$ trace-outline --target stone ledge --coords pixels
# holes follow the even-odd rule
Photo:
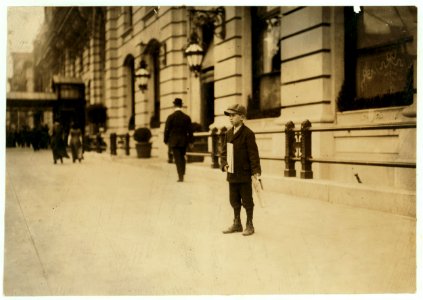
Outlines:
[[[262,175],[264,190],[295,196],[326,201],[332,203],[375,210],[416,218],[416,192],[408,190],[389,188],[384,188],[359,184],[355,184],[341,183],[328,180],[290,178],[274,175]],[[210,164],[206,164],[186,165],[192,171],[197,170],[201,172],[201,176],[207,176],[208,179],[225,180],[225,174],[218,169],[211,169]]]
[[[408,190],[375,187],[351,184],[339,183],[332,181],[318,180],[314,179],[310,180],[295,178],[290,178],[275,176],[263,176],[263,180],[264,188],[270,190],[296,196],[321,200],[336,204],[341,204],[381,211],[389,213],[411,217],[416,217],[416,193]]]

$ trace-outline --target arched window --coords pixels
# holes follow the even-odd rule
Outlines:
[[[359,13],[354,12],[353,7],[346,7],[344,11],[345,21],[345,81],[338,98],[338,107],[339,111],[407,105],[411,104],[413,100],[413,61],[416,54],[417,8],[413,7],[402,6],[394,7],[367,7],[362,7]]]
[[[253,91],[252,96],[248,102],[248,118],[255,118],[276,117],[280,116],[280,71],[281,61],[279,8],[261,7],[251,7],[251,14],[252,50],[252,83]]]
[[[125,60],[124,64],[125,72],[124,70],[125,78],[125,84],[126,88],[125,99],[125,116],[126,124],[128,124],[128,130],[135,130],[135,105],[134,82],[134,58],[132,55],[128,55]]]

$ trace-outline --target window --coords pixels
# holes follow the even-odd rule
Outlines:
[[[148,21],[148,20],[154,16],[158,17],[159,7],[160,6],[148,6],[146,7],[145,8],[145,13],[143,18],[144,23]]]
[[[254,118],[276,117],[280,115],[280,71],[281,61],[279,8],[257,7],[251,7],[252,49],[252,73],[253,71],[252,81],[253,93],[248,102],[248,118]]]
[[[362,7],[360,13],[355,13],[351,7],[345,8],[345,81],[338,99],[338,107],[339,111],[393,106],[408,105],[412,103],[413,93],[413,54],[415,50],[417,18],[417,12],[415,7]]]
[[[84,47],[82,47],[79,53],[79,75],[82,77],[84,70]]]
[[[131,6],[126,6],[124,7],[123,8],[123,23],[124,31],[123,35],[129,34],[127,33],[132,30],[133,23],[132,14],[133,14]]]
[[[155,49],[157,50],[155,52],[150,55],[152,55],[153,69],[153,74],[152,78],[154,86],[154,99],[153,114],[150,121],[150,127],[153,128],[159,128],[160,126],[160,68],[159,53],[159,49]]]
[[[150,80],[151,80],[153,84],[152,91],[153,92],[149,94],[149,98],[151,96],[153,101],[152,114],[150,121],[150,128],[160,128],[160,50],[161,44],[157,40],[153,39],[148,44],[146,51],[147,54],[148,52],[150,69],[152,72]]]

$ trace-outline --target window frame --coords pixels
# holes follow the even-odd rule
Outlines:
[[[123,8],[122,6],[123,24],[123,32],[122,37],[128,36],[131,31],[132,33],[133,25],[133,13],[132,6],[124,6]]]
[[[360,13],[355,13],[352,7],[344,7],[344,28],[345,32],[344,37],[344,81],[337,98],[337,103],[338,111],[350,111],[363,109],[384,108],[409,105],[413,103],[414,85],[414,68],[411,56],[408,58],[410,63],[408,71],[403,75],[406,83],[404,89],[401,91],[390,93],[386,93],[371,97],[358,97],[357,92],[358,58],[362,55],[381,52],[389,50],[396,50],[402,47],[407,47],[407,43],[413,42],[414,37],[411,35],[374,46],[358,48],[358,30]]]
[[[278,20],[280,27],[280,8],[276,7],[269,10],[265,7],[251,7],[251,32],[252,50],[251,54],[252,60],[252,75],[251,77],[252,93],[248,98],[248,111],[247,116],[249,119],[270,118],[278,117],[281,115],[280,92],[281,62],[280,52],[281,50],[281,38],[279,33],[277,44],[278,46],[278,56],[279,60],[276,63],[278,68],[269,72],[263,71],[263,60],[264,54],[262,53],[263,47],[263,33],[268,20],[275,18]],[[266,78],[277,79],[279,92],[279,98],[277,94],[276,97],[278,105],[269,109],[264,110],[261,106],[266,100],[260,97],[261,90],[260,86]],[[258,47],[254,47],[254,45],[259,45]]]

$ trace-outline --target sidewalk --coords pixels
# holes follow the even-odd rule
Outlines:
[[[248,238],[239,234],[223,235],[220,231],[232,223],[232,213],[228,200],[228,189],[224,174],[218,170],[188,164],[185,183],[177,183],[176,167],[158,159],[112,158],[107,154],[88,153],[81,164],[73,164],[68,160],[62,165],[52,165],[50,152],[36,153],[15,149],[7,152],[6,177],[5,252],[4,291],[5,295],[230,295],[356,293],[414,293],[416,284],[415,233],[415,219],[391,214],[265,191],[266,208],[256,203],[254,222],[256,233]],[[245,211],[241,216],[245,223]]]
[[[270,191],[283,194],[286,196],[293,196],[305,198],[310,198],[335,204],[348,205],[354,207],[369,209],[415,218],[416,218],[416,191],[402,189],[384,186],[373,186],[356,183],[351,183],[339,182],[331,180],[315,179],[288,178],[281,175],[270,174],[263,170],[262,178],[266,191]],[[98,157],[116,162],[146,166],[157,168],[173,168],[163,159],[154,158],[144,159],[139,159],[133,156],[112,156],[104,152]],[[220,181],[225,179],[225,175],[218,169],[211,169],[211,162],[197,163],[187,164],[187,168],[192,170],[194,174],[206,175]]]

